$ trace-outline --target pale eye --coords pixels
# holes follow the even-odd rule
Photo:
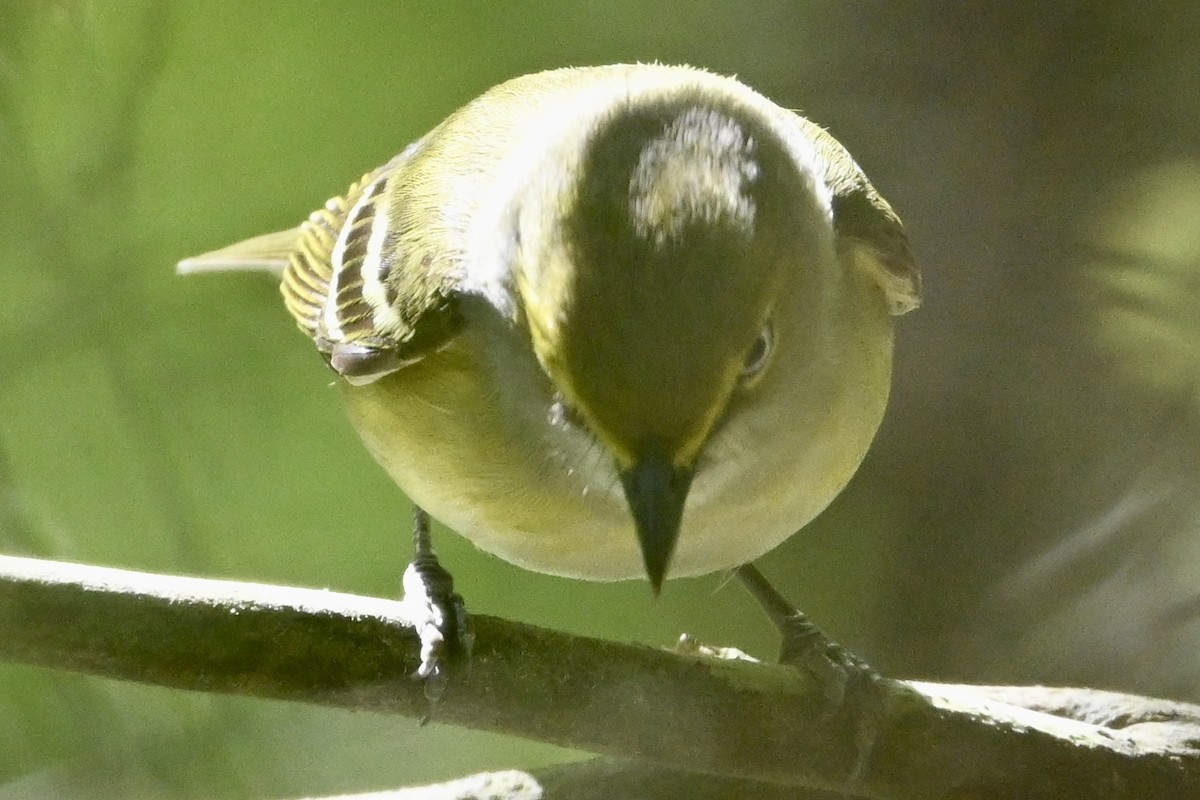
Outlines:
[[[760,331],[753,344],[747,352],[740,375],[743,381],[751,380],[761,374],[772,358],[775,346],[775,334],[773,324],[768,321]]]

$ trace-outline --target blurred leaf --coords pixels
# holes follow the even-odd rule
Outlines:
[[[1170,395],[1191,394],[1194,402],[1200,404],[1200,223],[1200,160],[1186,160],[1160,165],[1132,177],[1115,189],[1093,230],[1098,253],[1085,274],[1096,292],[1094,325],[1104,346],[1110,350],[1120,373],[1151,391]]]

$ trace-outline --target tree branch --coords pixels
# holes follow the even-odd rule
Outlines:
[[[845,784],[856,759],[854,720],[826,713],[821,688],[797,670],[701,652],[683,654],[580,637],[486,616],[475,616],[476,644],[471,668],[455,678],[432,712],[440,722],[507,733],[638,762],[646,767],[837,791],[846,795],[885,798],[1200,798],[1200,707],[1090,690],[967,686],[887,681],[885,705],[864,781],[851,787]],[[422,717],[432,711],[420,683],[409,678],[419,663],[419,642],[399,602],[324,591],[157,575],[0,555],[0,659],[192,690],[223,692]]]

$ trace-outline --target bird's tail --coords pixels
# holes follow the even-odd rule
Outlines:
[[[217,250],[184,259],[178,263],[176,270],[178,274],[185,275],[232,271],[266,271],[280,277],[288,266],[291,255],[295,252],[302,237],[301,227],[260,235]]]

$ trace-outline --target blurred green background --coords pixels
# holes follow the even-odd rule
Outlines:
[[[175,278],[177,259],[296,221],[475,95],[506,78],[543,68],[637,60],[685,62],[732,74],[831,128],[906,219],[927,281],[927,306],[900,321],[894,400],[876,446],[850,488],[815,524],[764,560],[764,570],[823,626],[892,675],[950,680],[1094,685],[1200,701],[1200,539],[1200,4],[1079,3],[801,2],[428,3],[304,2],[91,3],[0,1],[0,552],[395,596],[408,547],[408,506],[343,421],[329,372],[286,317],[271,280],[251,275]],[[498,767],[533,766],[578,756],[544,746],[387,717],[161,690],[0,664],[0,798],[119,797],[265,798],[378,789]],[[436,544],[474,610],[598,636],[666,645],[682,631],[770,658],[775,639],[744,594],[720,575],[672,583],[656,602],[643,584],[592,585],[524,573],[442,531]]]

